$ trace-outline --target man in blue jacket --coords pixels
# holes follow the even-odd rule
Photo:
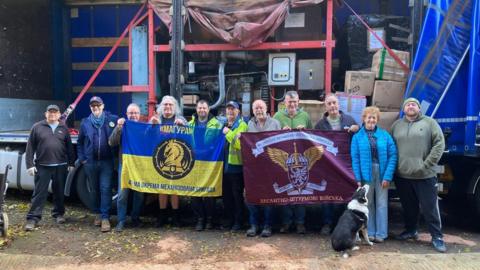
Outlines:
[[[77,143],[78,160],[83,164],[87,178],[93,188],[92,192],[96,200],[93,211],[97,214],[94,222],[95,226],[101,226],[101,231],[106,232],[110,231],[109,213],[111,208],[113,172],[114,168],[114,150],[108,145],[108,140],[119,117],[108,112],[104,111],[104,104],[102,98],[95,96],[90,99],[90,108],[92,113],[87,117],[82,120]]]

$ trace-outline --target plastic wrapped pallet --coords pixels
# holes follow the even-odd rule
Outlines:
[[[405,90],[405,82],[387,81],[381,81],[377,80],[375,83],[373,96],[372,97],[372,105],[378,107],[382,111],[399,111],[402,103]]]
[[[376,52],[373,57],[371,71],[375,73],[377,79],[381,80],[385,80],[405,82],[408,78],[408,74],[402,68],[393,58],[387,51],[385,48]],[[393,51],[400,59],[405,65],[409,66],[409,52],[393,50]]]
[[[362,121],[361,117],[363,110],[366,106],[367,101],[365,96],[355,95],[350,95],[346,93],[338,92],[337,91],[336,95],[339,101],[339,109],[343,112],[349,115],[354,119],[357,124],[361,125]]]

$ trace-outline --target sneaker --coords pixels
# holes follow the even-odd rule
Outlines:
[[[270,237],[272,234],[272,230],[270,226],[265,226],[260,235],[262,236],[260,237]]]
[[[119,222],[118,222],[115,228],[115,232],[117,232],[118,233],[123,231],[125,226],[125,222],[121,221]]]
[[[371,236],[369,236],[368,239],[370,242],[374,242],[375,241],[375,237]]]
[[[165,223],[164,221],[164,217],[160,215],[158,215],[156,219],[155,226],[155,227],[159,228],[163,227],[164,223]]]
[[[234,233],[239,232],[241,229],[241,225],[237,223],[235,223],[231,228],[231,230],[230,231]]]
[[[251,227],[247,230],[246,235],[248,237],[252,237],[256,236],[257,232],[257,226],[255,225],[251,225]]]
[[[32,219],[28,219],[26,222],[25,228],[24,226],[25,231],[33,231],[37,224],[37,222],[36,221]]]
[[[416,240],[418,240],[418,235],[417,231],[405,231],[400,234],[401,235],[396,236],[397,241],[398,240],[402,240],[402,241],[411,239]]]
[[[101,232],[109,232],[111,230],[111,226],[109,220],[107,219],[102,219],[101,222]]]
[[[306,229],[304,225],[305,224],[297,224],[296,226],[296,230],[297,234],[304,234],[306,233]]]
[[[66,221],[65,217],[62,215],[57,216],[55,218],[55,222],[58,224],[64,224]]]
[[[282,233],[288,233],[290,230],[290,224],[283,224],[280,229],[279,232]]]
[[[207,218],[207,220],[205,226],[205,230],[212,230],[213,228],[212,218]]]
[[[325,236],[329,236],[330,235],[332,230],[330,224],[325,224],[322,228],[320,234]]]
[[[101,224],[102,220],[100,215],[96,215],[94,221],[94,226],[101,226]]]
[[[197,221],[195,228],[196,231],[203,231],[204,229],[204,223],[202,218],[199,218]]]
[[[442,238],[434,238],[436,239],[432,239],[432,244],[435,250],[442,253],[445,253],[447,250],[446,246]]]
[[[133,218],[131,221],[131,226],[132,228],[136,228],[141,227],[143,223],[142,222],[140,219],[141,218]]]
[[[376,237],[372,240],[371,241],[371,242],[378,243],[383,243],[384,241],[384,239]]]

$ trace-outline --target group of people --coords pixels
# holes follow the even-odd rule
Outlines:
[[[368,233],[371,241],[382,243],[388,236],[388,186],[394,179],[404,212],[405,230],[395,238],[402,240],[416,239],[420,208],[428,227],[436,251],[445,252],[446,248],[443,238],[437,197],[435,165],[439,162],[445,146],[442,132],[439,126],[432,118],[422,115],[419,101],[413,98],[406,99],[403,104],[404,117],[394,123],[390,133],[378,126],[381,114],[378,108],[372,106],[364,109],[360,125],[340,110],[337,97],[332,94],[325,98],[326,113],[314,127],[308,113],[299,108],[299,94],[295,91],[288,91],[285,95],[285,109],[279,111],[271,118],[267,112],[267,104],[262,100],[255,100],[252,105],[253,116],[247,123],[241,115],[239,104],[233,100],[226,103],[226,121],[221,121],[211,114],[207,100],[199,100],[196,106],[196,112],[189,122],[181,115],[177,101],[171,96],[164,96],[157,109],[157,114],[148,120],[152,124],[189,125],[221,130],[225,135],[224,165],[222,182],[224,217],[227,222],[223,227],[237,233],[242,229],[245,206],[248,210],[250,227],[245,235],[267,237],[272,236],[273,206],[245,205],[240,137],[243,132],[255,132],[298,129],[309,129],[347,131],[352,135],[351,144],[352,169],[358,185],[369,184],[368,201],[369,210]],[[75,154],[67,127],[59,122],[60,111],[57,105],[49,105],[45,113],[46,119],[35,124],[32,128],[27,146],[26,159],[28,173],[35,176],[35,185],[31,208],[27,215],[26,230],[33,230],[42,217],[42,210],[48,194],[48,187],[51,178],[54,202],[52,215],[57,223],[64,223],[63,193],[67,172],[74,169]],[[83,165],[96,202],[93,208],[96,215],[94,222],[104,232],[111,231],[110,216],[115,155],[121,155],[121,139],[125,118],[120,118],[104,110],[104,103],[100,97],[94,96],[90,101],[91,115],[82,120],[77,143],[77,161]],[[139,217],[143,205],[144,193],[122,188],[119,182],[116,232],[124,230],[129,196],[133,197],[131,216],[132,226],[139,226],[141,222]],[[195,230],[200,231],[214,228],[215,197],[192,197],[191,203],[196,219]],[[306,205],[287,205],[281,207],[281,219],[280,234],[289,232],[293,224],[297,233],[306,234],[305,223]],[[167,220],[168,201],[171,205],[170,220],[173,225],[179,225],[179,196],[160,194],[158,198],[159,210],[156,225],[161,227]],[[335,213],[339,204],[321,204],[323,231],[330,233],[336,221]],[[140,121],[140,107],[130,103],[125,114],[130,121]],[[120,157],[119,170],[122,166]]]

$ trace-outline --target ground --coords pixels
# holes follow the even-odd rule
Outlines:
[[[303,236],[292,233],[284,235],[275,232],[271,238],[248,238],[243,233],[234,233],[218,230],[199,232],[193,231],[193,224],[178,228],[167,227],[160,229],[153,227],[154,219],[150,217],[142,217],[146,224],[141,228],[128,228],[122,233],[101,233],[98,228],[92,225],[94,217],[76,202],[67,203],[67,224],[57,225],[48,215],[52,204],[47,204],[44,217],[39,227],[32,232],[23,232],[24,219],[29,206],[28,195],[15,192],[7,194],[6,209],[10,219],[11,226],[9,239],[0,240],[0,269],[106,269],[159,269],[238,269],[480,269],[480,232],[471,224],[476,221],[467,217],[461,218],[457,215],[443,214],[445,226],[444,232],[449,251],[445,254],[439,254],[432,249],[429,236],[424,227],[419,241],[403,242],[389,239],[384,243],[371,246],[363,246],[349,258],[345,259],[331,249],[329,237],[321,234],[311,226],[309,232]],[[393,236],[401,231],[401,208],[397,202],[391,202],[390,207],[390,232]]]

